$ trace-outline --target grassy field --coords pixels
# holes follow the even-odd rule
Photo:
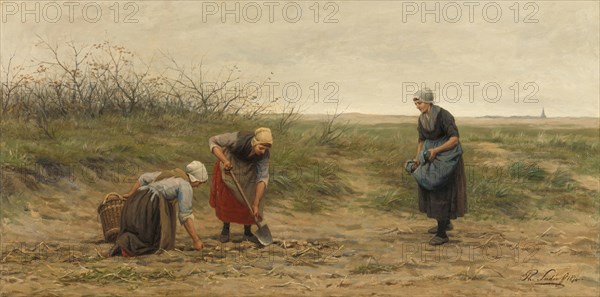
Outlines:
[[[203,161],[211,171],[215,159],[208,150],[207,140],[211,135],[263,126],[277,127],[277,117],[248,120],[233,117],[211,120],[188,114],[184,116],[134,114],[129,116],[107,115],[94,118],[83,117],[55,120],[50,125],[55,137],[50,138],[32,123],[8,119],[1,122],[2,133],[0,163],[3,171],[2,200],[9,201],[11,195],[23,195],[24,191],[35,190],[34,182],[50,183],[58,178],[74,177],[93,186],[97,180],[130,180],[142,172],[180,166],[193,159]],[[532,218],[538,209],[570,208],[590,212],[598,207],[598,191],[591,185],[582,184],[580,176],[598,179],[600,167],[598,130],[594,129],[555,129],[550,132],[532,127],[504,126],[500,129],[461,125],[459,124],[468,180],[469,216],[476,218],[508,217],[523,219]],[[272,150],[270,196],[278,197],[272,203],[288,206],[291,210],[315,213],[332,207],[340,197],[353,195],[347,179],[341,178],[345,169],[340,159],[354,160],[364,173],[358,179],[368,176],[380,184],[377,190],[369,193],[365,206],[387,211],[399,211],[417,212],[415,181],[403,171],[403,163],[414,156],[416,144],[416,130],[414,125],[409,123],[360,124],[340,122],[335,125],[344,133],[330,141],[321,141],[325,122],[310,120],[296,122],[283,132],[274,128],[275,145]],[[13,180],[16,176],[28,182],[29,188],[23,189],[15,188]],[[2,211],[5,215],[11,212],[10,207],[3,207]],[[198,199],[208,199],[203,191]]]

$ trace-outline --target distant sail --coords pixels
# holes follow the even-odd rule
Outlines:
[[[546,115],[544,109],[543,107],[542,112],[540,116],[540,118],[546,118]]]

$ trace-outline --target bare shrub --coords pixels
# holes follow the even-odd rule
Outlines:
[[[338,118],[345,112],[338,112],[339,105],[336,105],[336,108],[333,114],[328,114],[326,122],[323,125],[320,137],[319,138],[319,144],[326,145],[333,144],[335,140],[341,136],[348,131],[349,127],[349,122],[342,123],[338,123]]]

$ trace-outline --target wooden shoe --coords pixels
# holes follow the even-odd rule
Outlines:
[[[439,245],[441,245],[448,242],[449,240],[449,238],[448,237],[444,237],[434,236],[429,242],[429,244],[434,246]]]

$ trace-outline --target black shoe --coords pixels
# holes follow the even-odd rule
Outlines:
[[[253,234],[244,234],[243,237],[243,241],[248,241],[256,244],[260,244],[257,237]]]
[[[230,235],[229,233],[223,234],[222,232],[219,237],[219,241],[222,243],[226,243],[230,241]]]
[[[439,245],[441,245],[448,242],[449,240],[449,238],[447,237],[442,237],[435,235],[429,242],[429,244],[434,246]]]
[[[436,234],[437,232],[437,226],[435,226],[433,227],[429,229],[428,229],[427,233],[432,234]],[[450,231],[453,230],[453,224],[451,223],[450,222],[447,226],[446,231]]]

